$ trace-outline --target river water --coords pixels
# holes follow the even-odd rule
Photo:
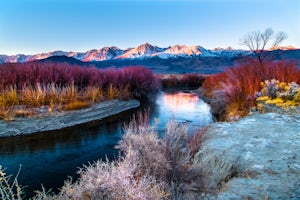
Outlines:
[[[212,122],[212,118],[209,105],[204,102],[196,95],[192,93],[176,92],[178,93],[161,93],[156,96],[155,100],[144,104],[140,108],[129,110],[101,121],[92,122],[87,124],[55,131],[5,138],[0,138],[0,164],[5,170],[6,174],[16,174],[21,166],[20,174],[18,178],[19,184],[23,185],[27,197],[34,196],[34,190],[41,190],[41,184],[47,189],[53,188],[52,191],[56,192],[58,188],[62,186],[64,181],[70,176],[75,179],[79,176],[76,173],[80,167],[102,158],[113,159],[117,157],[118,153],[114,148],[122,136],[124,124],[128,123],[133,114],[141,110],[149,109],[150,119],[151,124],[157,124],[158,132],[163,132],[166,123],[171,119],[188,124],[190,133]]]

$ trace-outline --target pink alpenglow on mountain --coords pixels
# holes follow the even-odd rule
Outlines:
[[[245,56],[249,55],[253,52],[247,50],[235,49],[231,47],[223,48],[219,47],[211,50],[198,46],[175,45],[171,47],[163,48],[149,44],[150,43],[145,43],[134,48],[130,48],[123,50],[118,48],[114,46],[110,47],[104,47],[100,49],[95,49],[84,52],[73,52],[55,51],[46,53],[42,53],[33,55],[25,55],[21,54],[8,56],[9,55],[0,55],[0,64],[8,62],[15,63],[20,62],[20,63],[37,60],[45,59],[52,56],[65,56],[74,58],[84,62],[97,61],[101,61],[123,59],[142,59],[156,57],[163,59],[182,57],[200,56],[203,57],[216,57],[227,56],[225,57]],[[277,47],[271,50],[296,50],[296,48],[292,46],[288,46],[284,47]]]

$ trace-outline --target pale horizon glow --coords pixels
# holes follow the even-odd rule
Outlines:
[[[199,45],[207,49],[213,49],[219,47],[226,48],[230,46],[236,49],[248,49],[240,45],[239,41],[248,31],[263,30],[269,27],[273,28],[275,32],[280,31],[286,32],[288,36],[281,46],[293,46],[300,49],[300,4],[298,0],[246,0],[242,1],[234,0],[156,0],[114,0],[110,1],[105,0],[4,0],[0,3],[0,54],[12,55],[21,54],[30,55],[40,53],[45,53],[60,50],[64,51],[85,52],[92,49],[98,49],[108,46],[116,46],[122,49],[134,47],[147,42],[153,45],[161,47],[167,47],[179,44],[188,46]]]

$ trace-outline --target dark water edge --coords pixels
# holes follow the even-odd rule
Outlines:
[[[20,165],[22,165],[20,174],[18,180],[20,185],[27,186],[23,189],[27,198],[35,195],[34,190],[42,190],[41,183],[47,190],[51,188],[53,192],[57,192],[70,175],[75,181],[78,177],[77,170],[95,161],[108,158],[110,160],[117,158],[118,152],[114,147],[122,137],[124,124],[128,124],[133,115],[140,111],[149,110],[150,122],[152,124],[159,119],[160,123],[157,128],[160,133],[164,130],[166,122],[173,118],[184,123],[190,123],[190,126],[198,128],[199,123],[204,125],[210,122],[209,118],[206,113],[201,111],[202,106],[206,107],[206,104],[198,99],[195,103],[195,96],[189,97],[189,93],[184,93],[184,95],[168,94],[162,93],[151,100],[143,102],[139,108],[131,109],[99,121],[95,121],[80,125],[59,130],[5,138],[0,138],[0,164],[5,170],[6,174],[17,174]]]
[[[18,179],[20,185],[25,186],[24,191],[27,197],[33,196],[35,190],[41,190],[41,183],[47,189],[52,188],[52,192],[58,192],[58,188],[62,186],[65,180],[70,176],[75,180],[78,176],[77,172],[79,168],[94,162],[99,159],[114,159],[118,153],[114,147],[122,136],[124,124],[128,123],[133,114],[144,108],[143,107],[129,110],[107,118],[100,121],[91,122],[72,127],[66,128],[56,131],[51,131],[27,135],[23,135],[14,137],[0,138],[0,163],[5,170],[6,174],[11,174],[16,175],[21,165],[21,170]]]

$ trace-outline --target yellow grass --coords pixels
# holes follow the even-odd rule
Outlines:
[[[104,100],[122,99],[125,100],[132,98],[132,94],[131,93],[128,85],[123,88],[118,88],[111,85],[104,91],[101,87],[89,86],[80,90],[75,86],[73,81],[73,83],[67,86],[57,85],[53,83],[46,85],[42,85],[38,83],[34,86],[24,86],[21,90],[17,90],[13,87],[0,91],[0,119],[14,119],[14,117],[21,117],[30,115],[35,114],[30,111],[34,107],[48,106],[48,112],[51,112],[55,109],[73,110],[85,108],[90,106],[91,104],[100,102]]]
[[[76,110],[86,108],[90,106],[90,104],[88,102],[77,100],[74,101],[69,103],[63,106],[63,109],[66,110]]]

